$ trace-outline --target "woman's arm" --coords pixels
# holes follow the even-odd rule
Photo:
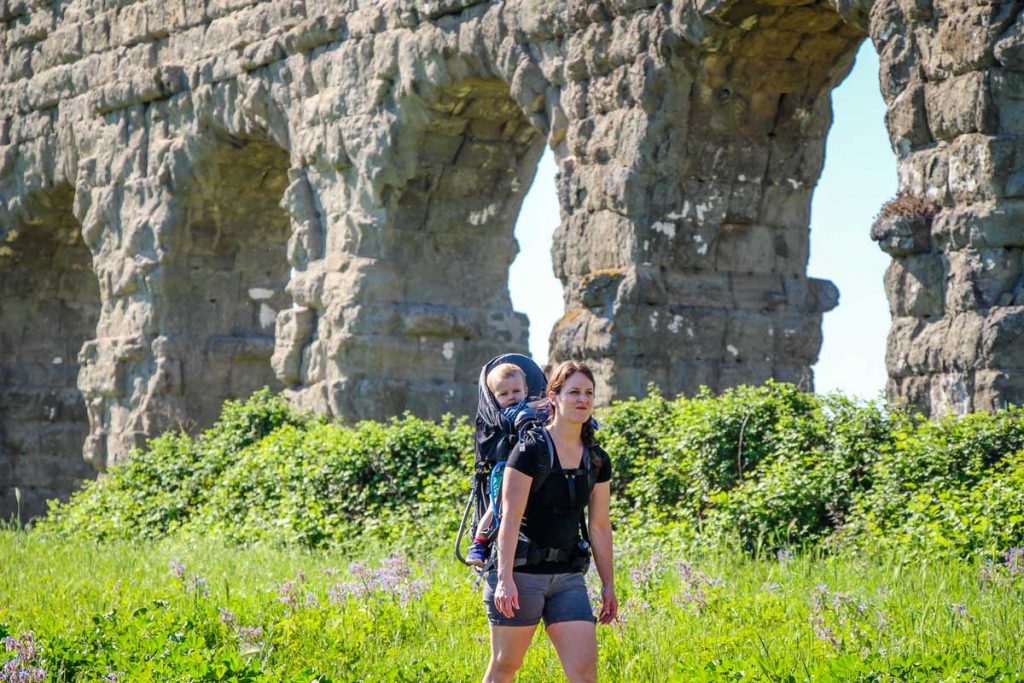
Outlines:
[[[513,567],[522,519],[533,478],[510,467],[505,467],[502,484],[502,515],[497,538],[497,579],[494,595],[495,608],[505,616],[511,618],[515,609],[519,608],[517,589],[513,579]]]
[[[602,583],[602,607],[599,622],[606,624],[616,620],[618,606],[614,586],[612,530],[610,520],[610,482],[595,483],[589,500],[588,529],[596,567]]]

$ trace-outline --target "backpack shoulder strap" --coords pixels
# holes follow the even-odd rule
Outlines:
[[[547,430],[542,428],[541,431],[543,435],[546,444],[549,457],[549,469],[553,468],[555,459],[555,455],[553,443],[550,435]]]
[[[542,485],[554,467],[555,459],[555,453],[553,443],[549,434],[545,428],[539,428],[546,446],[549,458],[547,467],[534,478],[531,487],[531,492],[538,490]]]

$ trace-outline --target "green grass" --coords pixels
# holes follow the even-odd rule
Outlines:
[[[146,544],[93,542],[0,531],[0,634],[34,631],[50,681],[99,681],[118,672],[122,681],[252,680],[287,681],[478,681],[488,658],[487,629],[478,585],[447,553],[448,540],[439,538],[436,552],[412,559],[390,589],[369,594],[352,557],[338,551],[229,546],[180,539]],[[802,554],[783,561],[724,551],[705,557],[649,557],[632,550],[616,562],[623,621],[599,630],[601,680],[624,681],[704,680],[813,681],[1024,681],[1024,567],[956,560],[941,561],[898,555],[857,556]],[[540,632],[519,680],[561,680],[557,656]],[[379,567],[387,548],[374,549],[363,575]],[[263,635],[240,638],[239,627],[260,628]],[[170,563],[176,559],[185,566],[182,578],[174,577]],[[236,617],[228,624],[222,608]],[[401,591],[415,593],[405,603]]]
[[[608,681],[1024,681],[1024,549],[1024,519],[1024,408],[930,422],[896,408],[800,392],[792,385],[771,384],[670,400],[657,394],[616,404],[601,414],[601,441],[614,458],[613,505],[622,621],[599,629],[601,679]],[[298,683],[341,681],[479,681],[489,655],[488,630],[478,584],[449,554],[472,467],[472,432],[466,420],[429,422],[406,415],[386,423],[331,424],[322,418],[295,413],[282,399],[262,390],[243,403],[229,401],[219,422],[197,438],[169,432],[37,520],[35,531],[0,530],[0,636],[16,636],[28,661],[11,664],[16,651],[0,651],[0,667],[36,670],[48,681],[255,681]],[[540,632],[519,681],[562,681],[557,655]],[[28,653],[28,631],[34,632],[39,654]],[[405,559],[387,559],[398,548]]]

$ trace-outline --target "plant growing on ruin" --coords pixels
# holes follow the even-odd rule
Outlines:
[[[938,212],[939,208],[935,202],[901,191],[894,197],[883,203],[873,220],[872,229],[877,230],[888,220],[894,218],[906,218],[917,219],[926,223],[930,222]]]

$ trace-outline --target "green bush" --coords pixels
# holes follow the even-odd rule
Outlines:
[[[902,415],[887,415],[875,404],[860,405],[840,396],[823,397],[811,412],[800,414],[780,414],[772,430],[769,450],[758,464],[730,489],[711,496],[713,505],[708,514],[708,537],[738,536],[747,549],[807,544],[822,540],[831,534],[847,520],[855,495],[870,486],[870,472],[889,436],[891,423],[902,419]]]
[[[397,539],[425,537],[426,525],[450,517],[468,488],[469,457],[465,455],[473,437],[465,422],[443,421],[437,424],[407,416],[385,424],[366,421],[349,428],[318,424],[306,429],[294,426],[283,427],[241,453],[234,464],[218,479],[190,529],[198,534],[208,533],[235,541],[274,540],[310,546],[334,545],[364,534]]]
[[[791,385],[769,382],[764,385],[670,400],[653,391],[645,398],[620,402],[601,412],[599,438],[613,458],[613,521],[628,537],[701,547],[735,543],[749,552],[827,543],[906,544],[927,552],[996,554],[1024,541],[1024,504],[1019,493],[1024,447],[1024,413],[1019,409],[931,421],[876,404],[801,392]],[[212,535],[235,542],[267,541],[313,547],[354,543],[368,536],[394,545],[452,537],[472,474],[472,432],[465,420],[430,422],[407,416],[384,423],[368,421],[345,427],[292,412],[283,400],[263,391],[244,403],[228,402],[222,420],[196,440],[182,434],[165,434],[62,504],[55,504],[39,528],[48,533],[72,533],[91,538],[156,538],[171,534]]]
[[[893,429],[891,439],[870,472],[871,485],[859,491],[852,509],[848,536],[882,543],[911,542],[919,549],[941,549],[953,546],[963,552],[972,552],[991,545],[998,538],[1015,538],[1018,544],[1024,537],[1012,530],[1020,524],[1010,520],[1015,514],[1012,499],[1005,498],[1007,509],[988,507],[989,521],[966,518],[977,513],[981,500],[973,508],[967,503],[992,486],[994,495],[1003,480],[1012,475],[1014,460],[1004,460],[1024,449],[1024,409],[1013,408],[992,414],[980,413],[934,421],[921,419],[907,420]],[[1006,548],[989,547],[994,553]]]
[[[97,480],[88,482],[66,502],[51,501],[48,516],[36,525],[41,532],[72,533],[98,539],[131,538],[160,538],[186,524],[191,514],[205,501],[208,494],[241,450],[259,441],[283,425],[305,426],[317,419],[296,414],[283,399],[264,389],[255,393],[246,402],[228,401],[218,422],[195,440],[182,432],[170,432],[149,441],[146,448],[133,450],[123,464],[115,466]]]

